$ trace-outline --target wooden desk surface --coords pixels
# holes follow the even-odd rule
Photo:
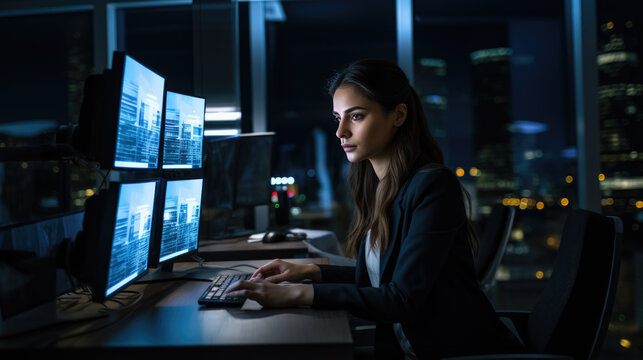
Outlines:
[[[241,359],[299,358],[316,359],[352,359],[352,338],[346,312],[301,308],[248,310],[237,308],[210,308],[198,306],[197,300],[209,283],[202,281],[192,281],[176,280],[128,286],[127,290],[141,291],[145,294],[140,301],[130,308],[114,312],[103,318],[66,325],[41,332],[33,336],[21,336],[18,341],[0,341],[1,354],[8,349],[24,355],[25,351],[49,355],[53,353],[80,358],[88,356],[92,359],[109,358],[148,360],[173,356],[205,356],[209,357],[230,356]],[[292,259],[291,261],[301,263],[327,263],[327,259]],[[210,265],[229,266],[239,262],[217,262]],[[243,261],[259,266],[270,260]]]
[[[264,243],[260,241],[249,243],[246,236],[241,238],[237,238],[222,240],[200,240],[198,252],[199,256],[209,261],[220,261],[233,260],[260,259],[291,258],[308,253],[308,246],[302,241],[288,241],[272,243]]]

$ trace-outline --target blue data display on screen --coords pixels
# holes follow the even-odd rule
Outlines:
[[[126,55],[125,60],[119,113],[114,166],[128,168],[158,168],[158,160],[165,79]]]
[[[195,179],[191,180],[167,181],[163,219],[162,236],[161,241],[159,263],[196,249],[197,249],[201,205],[202,179]]]
[[[204,125],[205,99],[180,94],[167,91],[164,139],[163,160],[163,169],[189,168],[201,168],[202,162],[203,131]]]
[[[120,190],[116,215],[107,283],[105,297],[109,295],[126,285],[147,269],[154,204],[157,182],[122,184]]]

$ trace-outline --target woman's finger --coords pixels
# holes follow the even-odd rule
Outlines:
[[[260,280],[265,278],[264,274],[259,272],[255,272],[251,277],[250,280],[253,281]]]
[[[265,278],[265,280],[274,283],[278,283],[284,281],[287,277],[288,275],[284,273],[279,273],[281,274],[278,274]]]
[[[259,294],[258,292],[246,289],[242,289],[242,290],[233,291],[228,293],[224,293],[221,298],[231,297],[229,298],[240,297],[247,298],[253,300],[258,300],[259,298]]]
[[[245,289],[249,289],[251,290],[255,288],[254,283],[254,282],[247,280],[241,280],[234,282],[228,287],[224,293],[225,294],[230,292],[233,291]]]

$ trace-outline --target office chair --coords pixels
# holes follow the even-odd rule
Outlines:
[[[504,254],[512,228],[515,216],[515,208],[511,206],[505,206],[501,204],[495,204],[485,226],[480,242],[479,252],[475,262],[475,266],[478,280],[483,291],[488,294],[495,284],[495,274]]]
[[[448,358],[451,360],[496,359],[596,359],[605,337],[612,310],[617,284],[620,266],[622,235],[622,223],[619,217],[609,217],[585,210],[574,210],[566,220],[560,246],[551,277],[532,311],[512,312],[498,312],[499,315],[509,317],[530,354],[500,354]]]

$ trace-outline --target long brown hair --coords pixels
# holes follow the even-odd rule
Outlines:
[[[329,93],[332,97],[337,89],[344,86],[355,86],[367,98],[380,104],[385,113],[390,113],[400,104],[405,104],[407,108],[407,118],[403,125],[399,127],[390,144],[391,156],[388,173],[379,181],[369,160],[349,164],[348,183],[355,206],[355,215],[348,235],[347,254],[352,257],[356,257],[359,251],[361,240],[369,229],[373,247],[377,243],[382,253],[390,243],[389,225],[391,204],[402,186],[414,172],[425,166],[444,166],[444,160],[442,151],[430,132],[418,95],[412,87],[403,71],[395,63],[378,59],[367,59],[352,63],[346,69],[332,77],[329,83]],[[471,222],[467,219],[466,235],[473,252],[477,253],[478,239]],[[470,195],[462,188],[468,202],[470,211]]]

